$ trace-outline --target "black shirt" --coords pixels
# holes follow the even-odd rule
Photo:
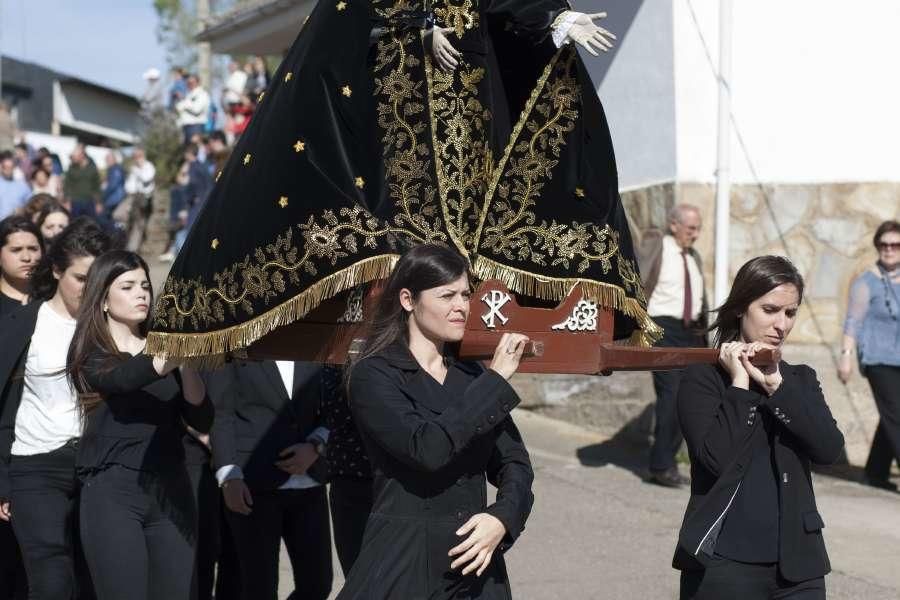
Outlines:
[[[22,307],[23,305],[21,301],[8,296],[6,294],[0,293],[0,317],[12,312]]]
[[[162,474],[184,465],[185,457],[183,438],[186,432],[181,420],[200,432],[208,432],[213,421],[214,409],[208,397],[197,407],[184,398],[180,378],[176,371],[162,377],[154,369],[151,355],[120,353],[120,362],[112,367],[100,355],[89,361],[85,371],[86,379],[92,390],[104,396],[102,402],[87,414],[84,432],[80,443],[76,465],[79,475],[85,476],[113,465],[121,465],[132,469]]]
[[[358,430],[352,416],[343,386],[343,370],[339,367],[326,365],[322,371],[323,384],[322,411],[323,419],[329,432],[326,457],[330,476],[335,479],[345,479],[363,481],[371,481],[373,476],[370,463]]]
[[[775,427],[774,418],[770,413],[757,409],[757,413],[766,434],[754,436],[752,456],[734,501],[727,513],[715,550],[717,554],[736,561],[748,563],[777,563],[779,558],[779,492],[772,444]]]

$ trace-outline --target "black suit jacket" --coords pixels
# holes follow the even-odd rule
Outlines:
[[[683,570],[698,570],[712,564],[716,541],[732,498],[738,493],[758,436],[766,436],[759,413],[764,410],[771,414],[776,425],[772,443],[778,478],[781,525],[780,530],[779,569],[784,578],[797,582],[820,577],[831,570],[821,531],[824,523],[817,509],[810,473],[810,463],[831,464],[841,456],[844,440],[827,406],[814,370],[804,365],[792,365],[782,362],[780,368],[784,382],[773,396],[732,387],[729,375],[716,365],[696,365],[686,369],[679,388],[678,401],[679,420],[690,452],[692,477],[691,496],[680,533],[673,566]]]
[[[15,419],[21,400],[24,382],[24,368],[30,341],[35,329],[39,310],[43,302],[34,302],[4,316],[0,321],[0,384],[2,388],[0,395],[0,498],[9,498],[10,488],[8,469],[14,435]]]
[[[293,388],[289,397],[275,362],[234,361],[207,375],[207,390],[217,410],[211,433],[213,464],[216,469],[231,464],[241,466],[246,484],[254,491],[274,490],[286,482],[290,475],[274,465],[284,448],[304,441],[313,430],[324,425],[321,413],[322,389],[321,365],[295,361]],[[325,460],[316,460],[308,474],[320,481],[325,481]]]

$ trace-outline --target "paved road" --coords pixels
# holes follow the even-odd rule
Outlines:
[[[646,484],[640,479],[644,449],[619,446],[591,431],[519,410],[515,416],[535,463],[535,506],[526,531],[507,557],[515,600],[586,600],[677,599],[678,573],[669,567],[677,533],[688,497],[687,490],[672,490]],[[815,475],[815,482],[820,510],[827,525],[825,535],[834,570],[826,579],[830,600],[899,600],[900,592],[900,495],[869,489],[838,478]],[[282,598],[287,598],[291,576],[287,560],[282,556]],[[340,570],[335,562],[335,592],[341,588]]]

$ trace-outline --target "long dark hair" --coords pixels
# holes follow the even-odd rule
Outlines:
[[[716,321],[710,326],[710,331],[717,330],[715,337],[715,346],[739,340],[741,332],[741,318],[747,311],[751,303],[782,284],[793,284],[797,289],[802,303],[804,288],[804,281],[802,276],[790,260],[780,256],[768,255],[752,259],[743,265],[737,273],[728,297],[718,309]]]
[[[53,272],[62,273],[78,258],[88,256],[98,257],[112,248],[112,242],[110,237],[96,222],[85,216],[74,219],[55,239],[36,267],[30,280],[32,297],[39,300],[50,300],[55,294],[59,284]]]
[[[68,373],[74,387],[80,393],[79,401],[85,413],[94,407],[99,399],[92,392],[85,376],[85,366],[90,360],[92,367],[99,366],[100,369],[113,368],[118,360],[119,351],[110,333],[106,315],[103,308],[113,281],[122,274],[137,269],[143,269],[149,281],[149,269],[145,261],[137,253],[121,250],[114,250],[98,256],[89,270],[77,318],[75,330],[68,353],[67,364]],[[139,327],[140,335],[145,337],[151,319],[149,313],[147,318]],[[152,307],[152,286],[151,299],[150,303]]]
[[[451,283],[468,273],[468,263],[464,257],[446,246],[434,244],[422,244],[412,248],[401,257],[387,281],[377,302],[371,324],[368,329],[365,346],[355,362],[378,353],[398,341],[408,342],[408,314],[399,302],[400,290],[408,289],[415,300],[422,291]]]

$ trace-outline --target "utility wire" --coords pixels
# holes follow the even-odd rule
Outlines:
[[[760,178],[742,134],[733,110],[729,111],[729,119],[744,158],[750,171],[751,178],[761,194],[768,214],[777,233],[779,242],[784,249],[785,254],[790,260],[792,256],[790,248],[773,207],[770,195]],[[691,0],[684,0],[688,8],[692,21],[705,55],[708,64],[715,79],[726,87],[730,96],[731,92],[730,82],[723,79],[714,61]],[[828,342],[823,328],[815,310],[811,299],[807,299],[806,305],[815,329],[819,337],[821,345],[826,349],[831,359],[835,372],[839,369],[839,360],[832,344]],[[855,397],[847,384],[843,384],[844,390],[858,426],[868,438],[872,436],[865,425],[855,401]]]

